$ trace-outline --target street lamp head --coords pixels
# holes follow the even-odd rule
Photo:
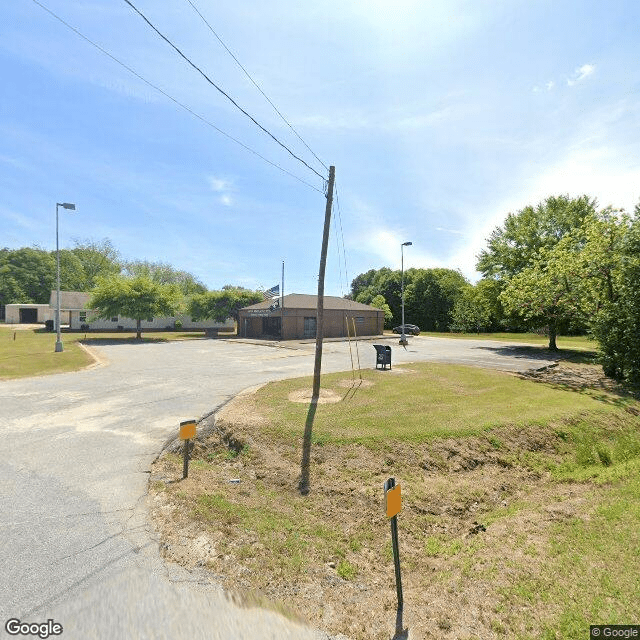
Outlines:
[[[400,246],[408,246],[412,245],[412,242],[405,242]]]
[[[58,205],[63,207],[65,209],[71,210],[75,210],[75,204],[71,203],[58,203]]]

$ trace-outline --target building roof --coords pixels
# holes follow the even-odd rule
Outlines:
[[[340,297],[330,296],[324,296],[324,310],[370,311],[381,311],[381,310],[371,306]],[[291,309],[295,308],[300,309],[317,309],[317,295],[297,294],[289,294],[284,296],[284,307]],[[268,310],[275,302],[276,299],[269,299],[253,305],[246,307],[240,310],[258,310],[263,309]]]
[[[60,291],[60,308],[67,311],[74,310],[85,310],[91,295],[90,293],[80,292]],[[52,289],[49,303],[52,308],[57,308],[57,292]]]

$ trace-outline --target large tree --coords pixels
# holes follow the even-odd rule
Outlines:
[[[5,248],[0,251],[0,304],[25,303],[32,303],[45,304],[49,302],[51,290],[55,287],[56,279],[56,267],[55,252],[51,253],[39,248],[22,248],[13,250]]]
[[[185,297],[206,292],[206,286],[193,275],[188,272],[176,269],[167,263],[136,260],[125,262],[124,267],[125,274],[132,276],[144,276],[159,284],[174,284],[178,286]]]
[[[136,338],[141,339],[141,321],[146,319],[150,320],[155,316],[169,316],[174,314],[179,303],[180,293],[176,286],[159,284],[144,276],[134,277],[114,276],[99,279],[88,305],[97,312],[98,317],[105,318],[120,315],[136,320]]]
[[[79,241],[75,239],[75,246],[71,251],[78,260],[82,268],[83,281],[76,290],[85,291],[90,291],[96,284],[98,277],[104,277],[120,274],[122,267],[120,255],[118,251],[107,237],[99,241],[91,240]]]
[[[460,272],[449,269],[436,268],[432,269],[421,269],[411,268],[404,271],[405,311],[405,322],[418,324],[423,330],[448,331],[450,324],[450,313],[457,299],[469,284]],[[370,305],[377,296],[383,296],[397,322],[402,316],[401,310],[402,274],[400,270],[394,271],[385,267],[378,270],[371,270],[353,279],[351,297],[357,301]]]
[[[188,306],[188,312],[194,320],[198,321],[207,319],[211,319],[217,322],[223,322],[230,317],[237,321],[239,309],[260,302],[264,299],[261,293],[238,287],[226,286],[220,291],[209,291],[194,295],[191,299]]]
[[[407,322],[415,323],[424,331],[449,331],[451,323],[451,313],[457,300],[461,297],[465,288],[469,286],[469,282],[460,272],[449,269],[439,268],[417,270],[412,275],[411,282],[405,288],[405,318]]]
[[[594,269],[601,282],[599,289],[600,295],[596,300],[597,310],[592,326],[592,333],[599,343],[601,362],[606,375],[620,380],[624,379],[636,385],[640,385],[640,204],[636,209],[634,220],[624,219],[616,231],[593,239],[591,243],[596,244],[595,254],[600,249],[600,269]]]
[[[575,198],[567,196],[548,197],[535,207],[529,206],[514,214],[509,214],[503,226],[495,229],[488,241],[488,248],[482,251],[478,258],[477,267],[485,277],[492,278],[501,283],[502,292],[499,298],[505,309],[512,317],[522,319],[523,325],[535,328],[544,327],[549,331],[549,349],[556,349],[556,335],[559,327],[580,322],[577,285],[575,280],[578,276],[575,260],[585,243],[585,231],[588,221],[598,220],[595,201],[586,196]]]

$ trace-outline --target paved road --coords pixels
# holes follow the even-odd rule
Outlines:
[[[63,625],[65,639],[256,638],[326,638],[325,634],[300,627],[266,611],[237,609],[205,574],[191,573],[161,561],[155,535],[148,525],[145,498],[150,464],[181,420],[206,414],[246,387],[272,380],[313,373],[313,343],[259,344],[238,340],[200,340],[159,344],[103,344],[98,348],[107,365],[79,372],[0,383],[0,436],[3,444],[0,462],[0,572],[0,623],[12,618],[39,623],[50,618]],[[393,364],[422,360],[462,363],[505,370],[520,370],[541,367],[550,362],[531,358],[511,346],[493,342],[413,337],[407,351],[397,346],[397,340],[380,341],[393,345]],[[331,341],[324,346],[323,372],[350,369],[349,345]],[[373,367],[376,357],[370,342],[359,343],[362,366]]]

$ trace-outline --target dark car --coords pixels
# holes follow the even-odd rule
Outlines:
[[[420,329],[418,326],[411,324],[404,324],[404,334],[420,335]],[[401,334],[403,333],[402,329],[402,325],[399,326],[392,329],[393,333]]]

